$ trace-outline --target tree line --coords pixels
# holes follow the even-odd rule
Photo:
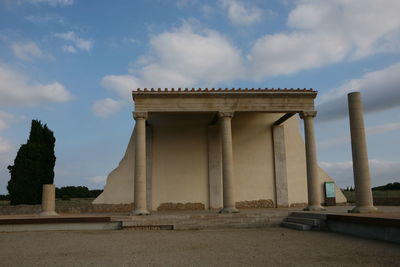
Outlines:
[[[103,191],[104,190],[94,189],[96,190],[91,190],[84,186],[67,186],[65,187],[59,187],[61,188],[56,187],[56,198],[67,200],[73,198],[95,198],[100,195]],[[0,200],[10,200],[10,195],[8,194],[6,195],[0,195]]]
[[[389,183],[385,185],[374,187],[373,186],[372,190],[377,191],[387,191],[396,190],[400,190],[400,184],[399,182],[395,182],[393,183]],[[355,188],[351,186],[349,186],[345,189],[342,190],[346,191],[355,191]]]

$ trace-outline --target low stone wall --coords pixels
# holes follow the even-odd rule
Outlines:
[[[270,199],[259,199],[261,200],[245,201],[236,202],[235,205],[237,209],[242,209],[261,208],[273,208],[275,207],[274,202]]]
[[[56,207],[56,211],[60,213],[125,213],[133,211],[134,207],[132,202],[132,204],[90,204],[79,206],[80,205],[74,206],[67,206],[61,207],[63,206]]]
[[[205,210],[205,205],[202,203],[175,203],[169,202],[167,203],[161,203],[157,209],[159,211],[178,210]]]
[[[90,213],[127,213],[133,211],[133,204],[102,204],[80,203],[56,203],[56,212],[59,213],[73,214]],[[33,214],[37,214],[41,212],[41,205],[25,205],[7,206],[3,205],[5,206],[0,206],[0,215],[12,215]]]
[[[37,214],[41,212],[41,205],[17,205],[15,206],[4,205],[0,206],[0,215],[11,215],[30,214]]]
[[[290,206],[292,208],[303,208],[308,206],[308,203],[291,203]],[[336,202],[336,205],[334,206],[346,206],[349,204],[345,202]],[[320,204],[323,206],[325,206],[325,204],[323,203]]]
[[[309,204],[305,203],[292,203],[291,202],[290,207],[297,208],[305,207]]]
[[[384,198],[380,197],[378,198],[374,198],[373,201],[374,205],[379,206],[400,206],[400,197],[396,197]]]

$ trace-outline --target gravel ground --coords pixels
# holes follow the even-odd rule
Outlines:
[[[303,232],[280,228],[261,228],[257,229],[230,229],[187,231],[133,230],[111,231],[93,231],[0,233],[0,266],[365,266],[400,266],[400,245],[325,232]]]

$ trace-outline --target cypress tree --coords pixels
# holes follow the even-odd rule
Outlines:
[[[41,203],[42,191],[42,184],[52,184],[54,181],[54,169],[56,158],[54,152],[55,142],[56,140],[52,131],[48,128],[46,124],[44,125],[38,120],[32,120],[30,134],[26,144],[21,145],[21,146],[14,161],[14,165],[8,167],[11,177],[7,187],[10,197],[11,205],[24,204],[37,204]]]

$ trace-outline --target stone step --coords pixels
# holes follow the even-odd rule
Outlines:
[[[309,225],[312,226],[319,226],[320,224],[320,219],[316,219],[303,217],[294,217],[290,216],[286,218],[285,221]]]
[[[68,223],[46,223],[16,224],[0,224],[0,232],[17,232],[38,231],[66,231],[89,230],[122,230],[122,222],[70,222]]]
[[[298,223],[292,222],[283,221],[281,225],[282,227],[289,228],[302,231],[307,231],[312,229],[312,226]]]
[[[288,216],[293,217],[300,217],[305,218],[320,219],[325,220],[326,218],[326,214],[321,213],[307,212],[293,212]]]
[[[28,217],[18,217],[8,216],[10,217],[0,218],[0,232],[8,232],[31,231],[48,231],[52,230],[56,231],[79,230],[118,230],[122,229],[122,221],[111,221],[111,217],[93,216],[67,216],[39,217],[34,216]]]
[[[125,225],[122,226],[124,230],[174,230],[174,226],[172,225],[132,225],[130,226],[125,224]]]

